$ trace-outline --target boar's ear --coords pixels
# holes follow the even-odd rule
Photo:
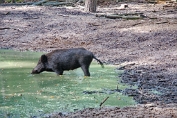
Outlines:
[[[47,61],[47,56],[46,55],[42,55],[41,57],[41,61],[42,63],[46,63]]]

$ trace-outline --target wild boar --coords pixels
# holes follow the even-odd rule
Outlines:
[[[104,66],[102,62],[98,59],[95,57],[93,53],[83,48],[74,48],[70,49],[58,49],[46,54],[43,54],[40,58],[36,67],[33,69],[31,74],[38,74],[44,71],[56,72],[59,75],[63,75],[63,72],[66,70],[73,70],[80,67],[83,71],[85,76],[90,76],[89,67],[93,59],[93,58],[98,61],[100,65],[104,68]]]

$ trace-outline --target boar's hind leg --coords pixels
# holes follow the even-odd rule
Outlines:
[[[86,65],[82,65],[81,67],[83,71],[85,76],[90,76],[89,68],[90,67]]]

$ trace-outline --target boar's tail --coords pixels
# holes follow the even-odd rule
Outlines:
[[[104,66],[102,62],[93,55],[93,58],[99,62],[102,67],[103,69],[104,67]]]

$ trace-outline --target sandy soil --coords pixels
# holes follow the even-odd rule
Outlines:
[[[176,118],[177,116],[177,9],[174,7],[169,7],[163,8],[162,4],[155,5],[151,4],[146,4],[130,3],[128,8],[121,10],[118,9],[120,4],[98,7],[98,13],[143,13],[144,18],[135,20],[115,19],[110,19],[102,17],[97,17],[93,14],[83,12],[83,7],[79,6],[74,8],[70,7],[56,7],[22,6],[0,6],[0,48],[7,49],[11,49],[24,51],[26,50],[47,52],[59,48],[63,48],[84,47],[92,52],[105,63],[109,63],[117,65],[117,69],[124,70],[124,73],[120,76],[123,83],[127,83],[131,85],[137,85],[138,89],[126,89],[123,93],[133,97],[139,104],[139,105],[133,107],[119,108],[109,108],[93,109],[89,108],[73,113],[67,114],[59,113],[50,116],[55,117],[124,117],[147,118],[151,117],[162,118]]]

